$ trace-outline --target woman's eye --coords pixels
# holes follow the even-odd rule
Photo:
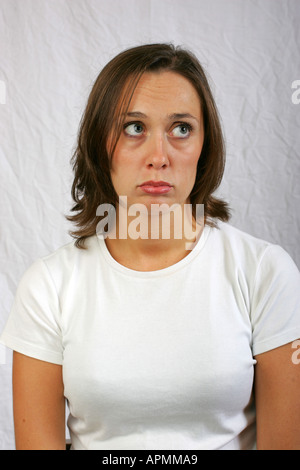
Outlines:
[[[125,133],[130,136],[137,136],[141,135],[144,131],[144,128],[142,124],[138,123],[127,123],[129,124],[125,124],[124,129]]]
[[[172,133],[173,136],[176,137],[181,138],[185,138],[189,136],[191,131],[192,131],[192,126],[186,123],[183,123],[173,128]]]

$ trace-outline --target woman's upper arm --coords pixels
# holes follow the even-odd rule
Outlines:
[[[46,449],[65,450],[65,403],[63,382],[62,375],[62,366],[55,364],[42,361],[14,352],[13,357],[13,400],[16,447],[17,450],[27,449],[35,450]]]
[[[291,343],[285,345],[256,356],[257,363],[255,366],[255,395],[257,419],[257,450],[300,450],[300,364],[296,363],[292,360],[294,351]]]

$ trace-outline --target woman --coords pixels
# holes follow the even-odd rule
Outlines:
[[[75,177],[72,192],[75,202],[70,219],[78,225],[73,234],[76,240],[33,264],[22,278],[2,340],[14,353],[13,379],[16,446],[20,449],[65,449],[65,397],[71,410],[68,421],[73,449],[253,449],[300,449],[299,419],[300,369],[292,359],[294,341],[300,337],[300,319],[299,272],[287,253],[279,247],[236,230],[228,224],[229,214],[227,204],[212,195],[221,181],[224,164],[224,145],[217,111],[204,72],[196,58],[188,51],[165,44],[138,46],[120,54],[105,67],[94,84],[81,124],[74,160]],[[198,207],[204,207],[204,219],[197,211]]]

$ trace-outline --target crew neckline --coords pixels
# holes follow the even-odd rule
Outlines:
[[[96,235],[100,249],[101,254],[107,263],[114,269],[128,276],[134,277],[145,278],[162,277],[167,275],[172,274],[180,269],[182,269],[194,260],[199,254],[202,250],[205,244],[211,230],[211,226],[205,225],[198,241],[194,248],[184,258],[168,267],[162,269],[151,271],[140,271],[129,268],[121,264],[113,258],[108,249],[106,245],[104,237],[100,235]]]

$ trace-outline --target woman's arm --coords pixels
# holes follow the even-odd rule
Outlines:
[[[255,396],[257,416],[257,450],[300,450],[300,364],[293,363],[292,356],[295,351],[292,347],[292,342],[286,345],[256,356],[257,363],[255,367]]]
[[[65,437],[65,404],[63,383],[62,376],[62,366],[42,361],[14,352],[13,357],[13,393],[14,415],[16,450],[65,450],[66,446]]]

